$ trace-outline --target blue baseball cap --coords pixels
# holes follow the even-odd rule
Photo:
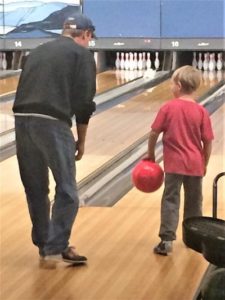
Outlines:
[[[64,23],[64,26],[62,26],[66,29],[71,29],[86,30],[90,30],[92,33],[92,37],[95,38],[96,38],[95,33],[94,35],[95,27],[92,22],[89,18],[82,14],[77,14],[67,18]]]

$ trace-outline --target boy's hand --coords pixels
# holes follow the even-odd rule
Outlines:
[[[143,157],[143,160],[149,160],[155,162],[155,155],[150,155],[152,156],[149,155],[147,155]]]

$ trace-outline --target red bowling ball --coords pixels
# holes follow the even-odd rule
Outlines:
[[[132,173],[132,180],[135,187],[139,190],[146,193],[150,193],[155,191],[160,188],[163,182],[164,178],[164,173],[162,169],[158,164],[154,162],[149,160],[144,159],[137,163],[137,165],[133,168]]]

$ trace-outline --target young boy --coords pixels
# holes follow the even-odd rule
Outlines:
[[[201,84],[201,72],[191,66],[183,66],[175,71],[172,77],[171,84],[171,88],[174,98],[161,107],[151,127],[148,146],[148,159],[155,161],[155,147],[159,134],[163,132],[163,149],[165,180],[165,186],[162,198],[161,209],[161,222],[159,234],[161,241],[154,249],[154,253],[162,255],[167,255],[172,252],[172,241],[176,239],[176,231],[179,219],[180,193],[182,183],[184,190],[184,211],[183,218],[185,219],[194,216],[202,216],[202,178],[206,173],[207,165],[210,157],[212,144],[213,134],[211,124],[208,113],[202,106],[195,102],[194,97],[195,92]]]

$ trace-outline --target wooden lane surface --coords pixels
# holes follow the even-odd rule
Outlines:
[[[96,80],[96,84],[97,94],[105,92],[111,89],[119,86],[136,78],[141,76],[142,75],[137,72],[123,72],[111,70],[107,70],[109,71],[102,72],[98,74],[97,75]],[[1,96],[5,94],[6,95],[15,92],[17,88],[20,75],[15,75],[17,76],[13,76],[2,79],[0,79],[0,94]]]
[[[1,210],[1,264],[0,268],[1,276],[1,299],[14,300],[32,300],[36,299],[45,300],[162,300],[191,300],[196,289],[208,264],[201,255],[185,247],[181,240],[181,224],[179,225],[177,242],[175,242],[173,255],[169,257],[163,257],[152,254],[152,249],[158,241],[159,212],[162,189],[152,194],[145,194],[133,189],[113,207],[81,207],[72,234],[71,243],[76,245],[79,251],[88,256],[89,260],[87,266],[79,267],[67,267],[63,264],[59,264],[55,269],[47,269],[43,264],[39,264],[37,252],[30,240],[30,223],[23,190],[20,183],[15,157],[1,163]],[[225,105],[212,115],[213,126],[215,133],[213,152],[204,186],[205,208],[207,212],[211,209],[211,194],[212,178],[225,167],[223,159],[225,152],[224,128],[221,123],[225,116]],[[225,186],[223,181],[219,186]],[[224,214],[224,208],[219,211]],[[224,198],[224,192],[220,197]]]
[[[81,161],[77,162],[77,175],[78,181],[84,178],[92,172],[94,171],[137,140],[149,132],[151,122],[152,122],[160,106],[168,99],[172,97],[170,90],[170,80],[167,80],[157,86],[146,91],[102,113],[98,114],[91,118],[87,135],[85,154]],[[217,77],[212,81],[206,78],[203,82],[197,93],[197,96],[202,95],[218,82]],[[76,136],[75,129],[73,130]]]
[[[77,163],[77,179],[79,181],[94,171],[137,140],[139,138],[148,133],[150,125],[160,106],[168,99],[172,97],[170,90],[170,80],[167,80],[159,85],[146,91],[143,93],[130,99],[129,100],[91,118],[88,131],[86,145],[85,154],[82,160]],[[197,95],[203,95],[209,88],[218,83],[217,78],[212,81],[206,78],[198,91]],[[12,117],[8,121],[9,125],[13,128],[13,120]],[[5,128],[3,123],[2,123],[0,127]],[[73,128],[74,132],[76,136],[76,129]]]
[[[168,99],[172,97],[170,90],[170,80],[168,80],[153,88],[152,88],[137,96],[102,113],[98,114],[91,118],[88,131],[85,154],[82,160],[77,163],[77,180],[79,181],[94,171],[137,140],[139,138],[148,133],[150,125],[160,106]],[[198,91],[197,95],[202,95],[212,86],[218,83],[217,78],[215,78],[213,82],[206,78]],[[12,117],[8,121],[13,128],[13,120]],[[0,126],[4,129],[4,121]],[[76,134],[75,128],[73,128],[74,133]]]
[[[138,78],[139,77],[143,76],[143,72],[134,71],[114,70],[110,70],[97,74],[96,86],[97,94],[99,94],[120,86],[133,80]]]
[[[123,83],[117,78],[122,76],[118,75],[116,77],[116,72],[112,70],[110,70],[97,74],[96,82],[97,88],[97,94],[98,94],[119,86]],[[0,95],[7,95],[7,94],[15,92],[18,84],[19,76],[19,75],[16,76],[8,77],[4,79],[0,79]],[[2,113],[8,114],[10,115],[12,114],[11,110],[12,106],[12,101],[8,101],[10,102],[0,103],[1,114]]]
[[[108,71],[97,74],[96,82],[97,86],[97,93],[101,93],[105,91],[109,90],[118,86],[122,83],[118,81],[118,77],[117,79],[115,71],[111,70],[109,71]],[[0,95],[6,95],[10,93],[15,92],[18,84],[19,76],[19,75],[16,76],[8,77],[4,79],[0,79]],[[0,103],[1,114],[2,113],[12,115],[12,101],[7,101],[9,102]]]
[[[126,80],[122,74],[122,73],[111,70],[105,72],[99,73],[96,80],[97,90],[97,94],[110,90],[132,80],[136,79],[141,74],[137,73],[131,76],[126,76]],[[6,102],[0,102],[0,131],[1,133],[14,128],[14,119],[12,116],[12,109],[13,101],[8,101]],[[14,77],[9,77],[5,79],[0,79],[0,95],[6,95],[15,91],[17,87],[19,76],[12,76]]]
[[[20,76],[18,75],[15,76],[7,77],[3,79],[0,79],[0,95],[6,95],[12,93],[14,93],[16,91],[19,79]]]

